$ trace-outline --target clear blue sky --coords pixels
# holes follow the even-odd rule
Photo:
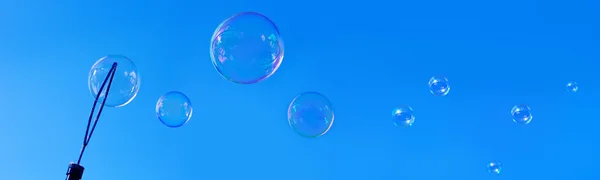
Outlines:
[[[331,1],[316,0],[292,1],[254,0],[185,1],[129,0],[80,1],[4,0],[0,2],[0,139],[0,179],[31,180],[64,179],[68,163],[77,158],[92,101],[87,84],[87,73],[96,59],[109,54],[125,54],[137,64],[142,79],[141,88],[136,100],[123,108],[106,108],[82,163],[86,168],[84,180],[246,179],[301,180],[463,180],[600,179],[597,170],[600,150],[598,112],[600,95],[597,75],[600,56],[600,1],[517,0]],[[240,85],[229,82],[220,77],[212,66],[209,55],[210,36],[219,23],[231,15],[243,11],[261,12],[276,22],[286,43],[286,56],[278,72],[268,80],[254,85]],[[327,96],[333,104],[337,119],[329,134],[317,139],[302,138],[288,128],[285,109],[294,96],[305,91],[317,91]],[[155,116],[154,107],[160,95],[173,90],[185,92],[194,104],[194,116],[188,124],[178,129],[166,128]],[[409,105],[415,110],[416,120],[412,128],[394,128],[391,119],[392,109],[399,105]],[[427,84],[430,77],[439,74],[447,76],[453,88],[447,97],[429,95]],[[518,126],[511,121],[510,110],[514,104],[529,104],[535,116],[528,126]],[[505,166],[499,177],[486,173],[486,162],[499,159]],[[579,82],[580,92],[567,94],[565,86],[570,79]]]

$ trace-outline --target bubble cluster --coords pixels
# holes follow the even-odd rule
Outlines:
[[[284,45],[277,26],[270,19],[263,15],[255,12],[243,12],[231,16],[218,25],[211,38],[210,49],[210,59],[215,69],[221,76],[229,81],[240,84],[252,84],[260,82],[272,76],[279,69],[284,57]],[[121,107],[130,103],[136,96],[140,87],[140,75],[134,63],[126,57],[121,55],[110,55],[101,58],[95,62],[89,72],[88,79],[89,92],[100,101],[106,100],[106,107]],[[293,98],[287,109],[287,120],[292,130],[300,136],[312,138],[320,137],[329,132],[334,122],[334,113],[331,102],[323,94],[316,92],[304,92]],[[192,104],[189,98],[184,93],[177,91],[170,91],[159,97],[156,103],[155,112],[157,117],[163,125],[173,128],[181,127],[190,121],[193,111]],[[412,127],[415,121],[415,116],[412,108],[408,106],[400,106],[392,109],[392,122],[395,127]],[[451,87],[447,77],[438,75],[430,78],[428,84],[429,92],[436,96],[447,96],[450,91]],[[512,107],[511,112],[512,122],[521,125],[526,125],[530,123],[533,117],[529,105],[519,104]],[[492,161],[487,164],[487,171],[492,174],[500,174],[503,167],[499,161]],[[571,81],[566,84],[566,91],[571,92],[577,92],[579,88],[577,82]],[[510,123],[506,115],[505,122]],[[389,121],[382,121],[390,126]]]

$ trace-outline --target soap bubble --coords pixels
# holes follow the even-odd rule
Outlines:
[[[211,59],[214,66],[221,76],[230,81],[241,84],[251,84],[259,82],[273,75],[279,67],[284,57],[284,46],[277,27],[269,18],[261,14],[253,12],[245,12],[236,14],[222,22],[217,28],[212,36],[210,50]]]
[[[487,164],[487,166],[488,172],[494,174],[499,174],[501,172],[502,168],[502,164],[500,162],[496,161],[493,161]]]
[[[393,122],[396,127],[409,127],[413,125],[415,119],[412,108],[408,107],[401,107],[394,109],[392,115]]]
[[[106,100],[105,106],[110,107],[121,107],[130,103],[136,96],[140,87],[140,77],[136,67],[132,61],[125,56],[117,55],[110,55],[101,58],[93,65],[89,72],[88,79],[88,83],[89,91],[95,99],[112,66],[116,61],[117,65],[114,75],[109,94]],[[104,99],[110,79],[108,80],[101,93],[99,99],[100,103]]]
[[[192,116],[193,111],[191,102],[189,98],[184,94],[180,92],[176,91],[171,91],[161,96],[157,102],[156,107],[156,114],[159,120],[165,125],[172,128],[181,127],[189,121]]]
[[[429,84],[429,89],[432,94],[438,96],[445,96],[449,93],[450,89],[450,86],[446,77],[440,76],[434,76],[432,77],[431,77],[428,84]]]
[[[529,124],[532,119],[531,109],[527,105],[519,104],[521,105],[516,105],[512,108],[511,113],[512,117],[514,122],[518,124]]]
[[[578,90],[578,84],[576,82],[570,81],[572,82],[568,82],[566,86],[567,90],[570,92],[577,92]]]
[[[313,92],[305,92],[295,97],[290,104],[288,108],[288,122],[292,129],[300,135],[306,137],[318,137],[327,133],[331,127],[334,121],[334,114],[331,103],[326,97],[319,93]]]

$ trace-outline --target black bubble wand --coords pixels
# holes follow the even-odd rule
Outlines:
[[[85,168],[80,165],[83,155],[88,144],[96,127],[98,121],[105,105],[113,80],[117,67],[117,62],[114,62],[106,77],[101,86],[95,98],[95,100],[90,113],[85,133],[82,149],[81,149],[77,163],[73,162],[70,163],[66,175],[67,176],[65,180],[81,180]],[[92,120],[94,116],[95,110],[101,95],[104,89],[105,85],[107,85],[105,94],[99,109],[92,124]]]

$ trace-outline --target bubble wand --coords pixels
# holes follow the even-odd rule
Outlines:
[[[96,96],[88,121],[83,143],[83,145],[78,158],[77,163],[71,162],[67,171],[66,176],[67,176],[65,180],[81,180],[83,173],[85,168],[80,165],[81,160],[87,146],[95,129],[107,99],[113,80],[117,67],[117,62],[114,62],[106,77],[101,86]],[[95,109],[98,103],[98,101],[107,82],[108,83],[105,94],[100,107],[92,125],[92,119],[94,116]]]

